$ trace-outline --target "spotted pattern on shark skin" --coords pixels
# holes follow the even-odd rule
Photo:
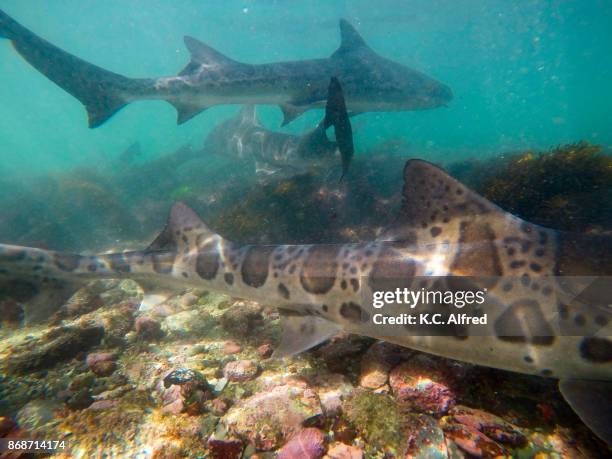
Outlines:
[[[67,254],[55,253],[54,257],[54,261],[57,267],[63,271],[70,272],[74,271],[79,265],[79,256]],[[25,257],[25,252],[23,252],[23,257]]]
[[[583,359],[590,362],[602,364],[612,362],[612,342],[609,338],[587,337],[581,341],[579,349],[580,355]]]
[[[479,221],[464,221],[460,223],[459,238],[459,248],[456,253],[450,269],[455,274],[467,276],[472,276],[476,275],[484,277],[491,277],[493,282],[503,274],[497,249],[495,245],[495,234],[491,227],[488,223]],[[494,287],[495,283],[489,283],[488,288]]]
[[[332,289],[336,281],[338,267],[338,263],[337,259],[340,251],[339,248],[332,246],[314,246],[309,249],[301,268],[300,277],[300,282],[305,291],[315,294],[326,294]]]
[[[196,259],[196,272],[202,279],[211,280],[215,278],[220,266],[220,256],[217,247],[218,245],[216,240],[209,240],[199,247]]]
[[[9,261],[18,261],[22,260],[26,258],[26,251],[22,249],[12,248],[7,247],[0,252],[3,258]]]
[[[519,300],[506,309],[497,319],[494,325],[494,329],[499,339],[504,341],[526,343],[541,346],[551,346],[555,341],[554,331],[544,315],[538,302],[534,300]]]
[[[221,258],[224,262],[226,269],[237,272],[242,259],[245,252],[239,245],[233,242],[223,239],[219,239],[219,250]]]
[[[125,254],[114,254],[108,258],[109,265],[110,269],[116,272],[121,273],[127,273],[131,272],[131,268],[130,264],[126,258]]]
[[[365,322],[369,321],[369,314],[362,309],[360,305],[354,302],[346,302],[341,304],[339,312],[341,317],[351,323],[356,323]]]
[[[388,246],[383,248],[374,262],[368,276],[368,284],[372,291],[385,291],[397,288],[411,288],[416,271],[416,262],[408,257],[404,257],[396,250]]]
[[[144,265],[146,256],[145,258],[144,254],[137,252],[131,252],[124,254],[124,255],[128,263],[133,266],[140,266]],[[95,257],[90,261],[95,264]]]
[[[241,271],[241,275],[243,283],[251,287],[258,288],[265,284],[269,274],[270,258],[275,248],[274,246],[250,246],[247,250],[246,254],[242,262]]]
[[[289,300],[290,298],[290,293],[288,289],[283,283],[279,283],[278,287],[278,291],[279,293],[284,299]]]

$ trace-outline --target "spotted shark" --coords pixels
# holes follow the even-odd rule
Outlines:
[[[11,40],[18,53],[35,68],[56,84],[76,98],[85,106],[91,129],[100,126],[124,106],[134,101],[146,99],[166,100],[177,109],[179,124],[184,123],[210,106],[224,104],[264,104],[279,105],[284,113],[284,125],[308,110],[325,104],[328,83],[331,77],[336,76],[343,85],[349,111],[356,112],[420,110],[446,105],[453,97],[449,87],[416,70],[382,57],[369,47],[353,26],[345,20],[340,20],[341,43],[339,48],[328,58],[251,65],[236,61],[192,37],[186,36],[184,42],[191,54],[191,61],[178,75],[158,78],[129,78],[91,64],[57,47],[38,36],[0,10],[0,36]]]
[[[609,305],[612,268],[612,237],[566,233],[532,224],[502,210],[435,166],[422,160],[409,160],[404,169],[403,201],[396,221],[374,241],[360,243],[291,245],[245,245],[227,240],[207,227],[197,214],[182,203],[174,204],[165,227],[146,250],[89,256],[0,244],[0,292],[31,293],[31,301],[23,306],[30,320],[46,316],[83,284],[93,279],[130,278],[141,284],[145,293],[143,308],[166,297],[168,291],[194,286],[272,305],[280,309],[283,334],[274,356],[279,358],[307,350],[342,330],[393,342],[403,346],[454,359],[512,371],[560,379],[560,391],[586,424],[605,441],[612,443],[612,319]],[[416,280],[442,275],[458,280],[481,276],[489,294],[504,307],[489,312],[490,334],[476,335],[470,325],[449,336],[413,333],[391,334],[368,325],[374,311],[367,292],[392,290],[398,286],[413,286]],[[605,281],[581,299],[581,289],[576,287],[584,276],[594,276]],[[566,301],[560,293],[574,289],[578,294]],[[555,286],[561,277],[570,284]]]
[[[254,105],[247,105],[235,116],[218,125],[209,133],[204,144],[204,151],[217,153],[227,157],[253,162],[257,173],[272,174],[282,170],[298,172],[310,169],[315,165],[327,166],[339,156],[342,164],[342,179],[348,170],[351,159],[354,153],[352,130],[341,87],[337,78],[332,77],[329,84],[325,115],[323,119],[314,129],[302,135],[295,135],[271,131],[267,129],[258,121]],[[336,140],[331,142],[327,136],[327,128],[334,126]]]

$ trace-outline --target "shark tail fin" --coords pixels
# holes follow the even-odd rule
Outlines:
[[[83,60],[59,48],[43,39],[18,23],[0,9],[0,36],[12,40],[14,48],[24,59],[45,76],[81,102],[87,110],[90,128],[98,127],[106,121],[130,101],[124,97],[128,92],[135,92],[144,85],[148,84],[148,80],[131,79],[104,69]]]
[[[346,105],[341,85],[336,77],[332,77],[328,89],[328,96],[323,124],[324,129],[334,126],[337,144],[341,155],[342,165],[342,175],[340,180],[342,180],[347,172],[354,153],[354,149],[352,129],[349,117],[347,112]]]
[[[0,10],[0,37],[2,38],[13,39],[17,30],[19,30],[20,25],[4,12],[5,11]]]

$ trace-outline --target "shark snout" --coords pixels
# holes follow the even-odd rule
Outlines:
[[[440,83],[434,88],[433,93],[433,97],[438,101],[440,105],[444,105],[449,102],[453,99],[453,93],[450,87],[444,84]]]

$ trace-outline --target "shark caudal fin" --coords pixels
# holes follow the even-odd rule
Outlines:
[[[133,79],[108,71],[74,56],[46,41],[18,23],[0,9],[0,36],[11,40],[15,49],[24,59],[45,76],[81,102],[87,110],[90,128],[98,127],[106,121],[130,101],[124,96],[129,93],[137,93],[147,80]]]
[[[352,158],[354,154],[354,147],[352,129],[349,117],[347,112],[346,105],[341,85],[336,77],[332,77],[328,89],[328,96],[323,124],[324,129],[328,129],[332,125],[335,130],[336,142],[341,155],[342,167],[342,175],[340,180],[342,180],[347,172]]]
[[[20,26],[11,18],[7,14],[0,10],[0,37],[2,38],[13,39],[16,33]]]

